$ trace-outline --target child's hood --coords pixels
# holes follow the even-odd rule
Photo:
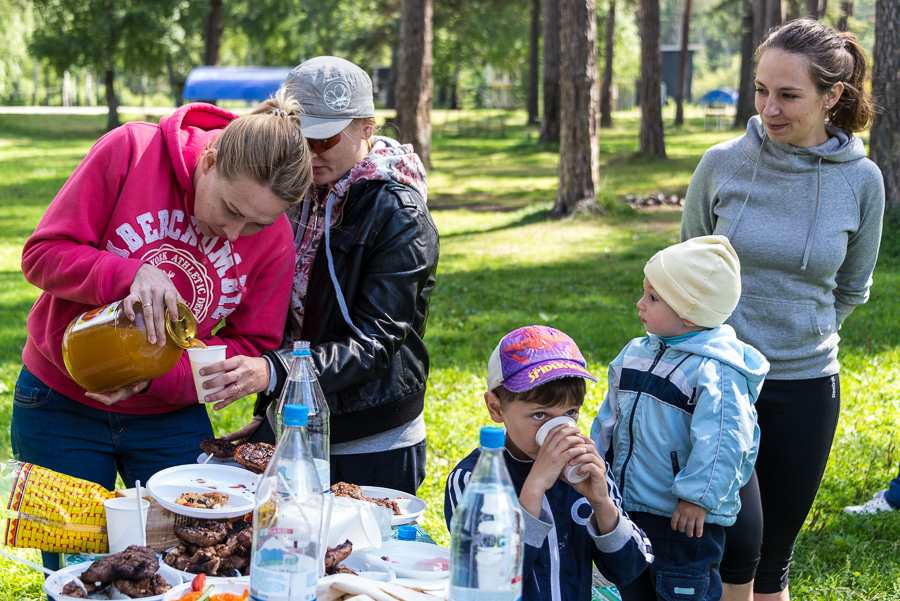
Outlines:
[[[718,327],[703,331],[692,337],[671,347],[678,350],[714,359],[733,368],[747,378],[752,400],[755,402],[764,379],[769,369],[769,362],[759,351],[750,345],[740,341],[730,325],[725,324]]]
[[[211,139],[215,138],[237,115],[219,107],[203,103],[192,103],[180,107],[170,116],[160,119],[160,125],[178,183],[185,190],[193,192],[193,172],[199,160],[200,155],[207,147]]]

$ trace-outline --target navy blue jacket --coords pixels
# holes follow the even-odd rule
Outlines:
[[[595,564],[602,575],[615,584],[627,584],[634,580],[652,561],[650,544],[643,531],[628,518],[621,506],[621,497],[607,467],[609,493],[620,513],[618,527],[612,532],[601,537],[590,522],[593,511],[588,501],[568,484],[559,479],[545,494],[540,517],[536,518],[523,510],[525,518],[525,540],[522,601],[589,601],[591,597],[591,564]],[[444,512],[448,530],[454,509],[461,498],[481,451],[476,449],[458,464],[448,477],[445,490]],[[517,460],[505,448],[504,458],[518,496],[534,462]]]

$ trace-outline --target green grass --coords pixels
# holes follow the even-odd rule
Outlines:
[[[659,248],[677,240],[680,211],[635,212],[623,205],[601,217],[577,217],[557,222],[544,218],[555,197],[557,148],[536,146],[537,129],[522,127],[523,114],[504,114],[505,136],[500,136],[498,113],[473,113],[436,112],[428,199],[441,235],[441,258],[426,339],[433,358],[426,409],[428,432],[428,476],[419,494],[429,503],[423,526],[441,544],[449,543],[442,515],[444,477],[476,444],[478,428],[489,423],[482,401],[486,358],[500,337],[515,327],[540,322],[555,326],[575,337],[601,382],[591,385],[579,425],[586,431],[604,395],[606,366],[627,340],[642,333],[633,305],[639,295],[642,264]],[[842,329],[842,416],[825,479],[795,552],[791,584],[794,599],[900,599],[900,514],[862,518],[843,515],[840,508],[866,499],[895,475],[900,454],[897,432],[900,421],[900,329],[896,318],[900,304],[900,238],[896,224],[888,227],[870,302],[855,312]],[[19,267],[21,247],[50,200],[102,131],[105,117],[0,116],[0,348],[0,421],[8,425],[25,332],[25,319],[38,291],[23,281]],[[667,162],[636,159],[638,114],[616,114],[616,129],[600,131],[602,192],[607,199],[658,192],[683,195],[697,161],[707,147],[738,132],[704,132],[702,117],[694,113],[683,128],[667,127]],[[0,560],[0,600],[41,599],[39,575],[8,560]],[[212,415],[217,434],[242,426],[250,412],[249,400]],[[0,428],[0,459],[10,456],[9,431]],[[23,556],[38,560],[36,551],[14,550]]]

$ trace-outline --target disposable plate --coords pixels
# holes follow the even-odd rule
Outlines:
[[[390,498],[396,502],[402,514],[392,516],[391,526],[397,526],[410,523],[414,521],[426,511],[426,505],[425,501],[417,497],[401,491],[389,488],[362,486],[361,489],[364,495],[371,498]]]
[[[429,579],[445,578],[449,576],[449,563],[450,555],[448,549],[434,544],[411,541],[385,541],[379,549],[371,549],[368,554],[385,559],[394,570],[398,578]]]
[[[227,579],[217,579],[206,580],[208,585],[213,586],[212,595],[229,593],[239,595],[250,588],[249,580]],[[191,582],[186,582],[169,590],[165,595],[161,597],[162,601],[176,601],[187,593],[191,591]]]
[[[254,496],[260,475],[241,468],[226,465],[208,464],[204,465],[188,464],[166,469],[154,474],[147,483],[147,491],[163,507],[177,514],[204,519],[222,519],[242,516],[252,511],[254,506]],[[228,506],[220,509],[210,509],[186,507],[175,503],[176,499],[185,492],[221,492],[229,495]]]

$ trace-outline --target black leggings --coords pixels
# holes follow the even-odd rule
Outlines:
[[[758,593],[777,593],[787,587],[789,566],[795,542],[814,500],[824,472],[836,429],[840,406],[840,388],[838,375],[808,380],[766,380],[756,405],[760,429],[760,446],[754,477],[740,491],[742,508],[734,525],[726,529],[726,544],[720,571],[724,583],[745,584],[755,578],[754,591]]]

